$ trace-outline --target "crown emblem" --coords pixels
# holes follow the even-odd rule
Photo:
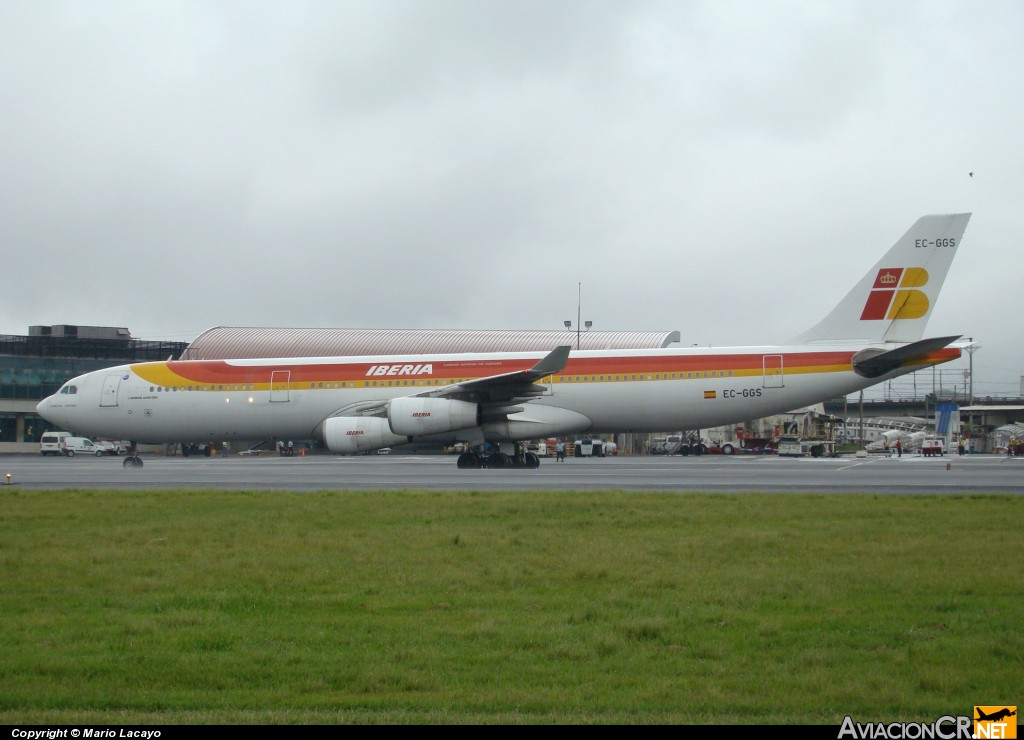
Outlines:
[[[881,276],[879,280],[880,284],[885,285],[894,285],[897,281],[897,276],[890,272],[888,272]]]

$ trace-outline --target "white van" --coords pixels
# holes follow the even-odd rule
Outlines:
[[[96,446],[90,439],[82,437],[69,437],[64,438],[63,449],[65,455],[72,457],[78,454],[92,454],[96,456],[103,456],[104,450]]]
[[[44,432],[40,439],[40,451],[43,456],[50,455],[58,455],[63,454],[63,444],[64,440],[71,436],[71,433],[66,431],[51,431],[49,432]]]

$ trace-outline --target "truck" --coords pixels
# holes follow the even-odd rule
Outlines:
[[[709,447],[700,436],[699,431],[691,431],[681,434],[674,434],[666,436],[665,447],[665,454],[670,456],[678,454],[683,456],[687,456],[691,454],[698,456],[709,453]],[[733,450],[732,445],[729,445],[729,452],[724,454],[732,454]],[[717,451],[721,451],[720,447]]]
[[[833,440],[821,439],[805,439],[797,435],[786,434],[779,437],[777,448],[777,455],[782,456],[801,457],[809,455],[813,457],[836,457],[835,444]]]
[[[604,439],[597,439],[585,438],[576,440],[574,446],[574,457],[604,457],[606,452]]]
[[[551,457],[554,453],[557,440],[553,438],[548,438],[529,442],[526,447],[526,450],[535,454],[539,457]]]
[[[923,456],[944,456],[944,440],[936,437],[927,437],[922,441],[921,448],[921,452]]]

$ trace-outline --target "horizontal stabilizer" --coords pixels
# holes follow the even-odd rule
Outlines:
[[[874,349],[863,350],[855,355],[852,361],[854,371],[865,378],[875,378],[902,367],[909,361],[920,356],[944,348],[961,337],[960,335],[920,340],[889,351]]]

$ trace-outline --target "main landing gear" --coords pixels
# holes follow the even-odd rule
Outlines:
[[[511,468],[538,469],[540,464],[540,459],[535,453],[526,452],[523,445],[516,443],[512,454],[508,454],[497,449],[490,452],[485,451],[481,446],[459,455],[456,466],[460,469],[502,468],[506,469]]]

